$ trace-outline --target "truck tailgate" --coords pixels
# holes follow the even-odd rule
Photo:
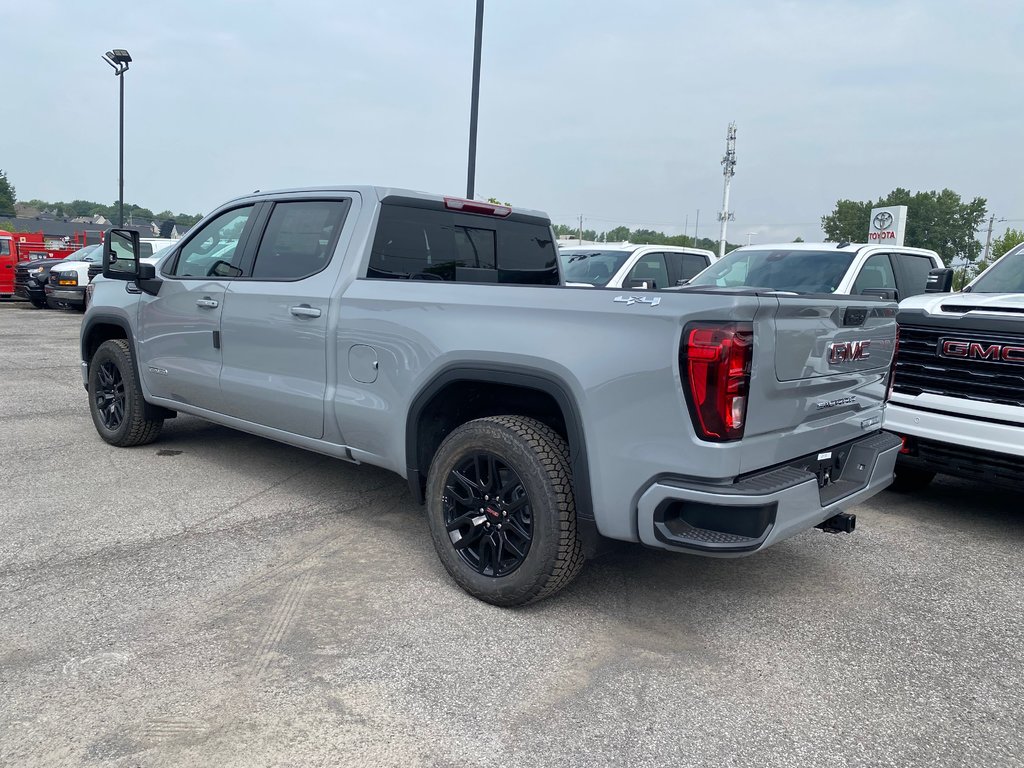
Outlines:
[[[879,430],[896,333],[896,303],[861,297],[840,295],[806,296],[763,294],[754,330],[753,368],[741,462],[744,471],[752,471],[837,445]]]

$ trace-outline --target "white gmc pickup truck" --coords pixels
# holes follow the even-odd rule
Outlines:
[[[904,438],[893,487],[897,490],[911,490],[925,486],[938,474],[948,474],[993,484],[1018,486],[1024,478],[1024,244],[1012,249],[959,293],[919,295],[901,302],[898,316],[899,336],[893,384],[885,414],[885,428]]]

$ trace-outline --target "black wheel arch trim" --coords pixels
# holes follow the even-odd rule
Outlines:
[[[427,468],[420,469],[417,465],[418,426],[425,406],[446,386],[459,381],[499,384],[537,390],[551,396],[561,411],[565,424],[570,453],[575,495],[577,519],[594,520],[591,486],[587,451],[580,410],[568,386],[560,379],[546,372],[525,366],[498,364],[469,366],[454,364],[440,370],[419,391],[412,401],[407,415],[406,428],[406,462],[408,483],[414,499],[421,504],[425,502],[423,489]]]
[[[90,337],[92,329],[99,325],[113,325],[123,330],[132,352],[131,359],[135,377],[141,387],[142,380],[139,368],[138,357],[136,353],[137,345],[135,337],[131,327],[127,320],[116,315],[100,314],[94,314],[84,322],[80,338],[81,359],[88,364],[91,360],[88,351],[87,341]],[[152,404],[147,401],[144,407],[144,416],[148,419],[162,419],[173,418],[177,415],[174,411]]]

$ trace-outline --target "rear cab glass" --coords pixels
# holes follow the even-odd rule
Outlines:
[[[738,250],[726,255],[692,280],[689,284],[722,287],[752,287],[807,294],[832,293],[837,289],[850,266],[855,254],[844,251],[820,251],[777,249]]]
[[[386,199],[382,204],[366,277],[376,279],[541,285],[559,285],[559,276],[555,240],[549,223],[537,217],[514,213],[507,218],[458,212],[445,209],[442,204],[418,200],[411,204],[389,203]]]

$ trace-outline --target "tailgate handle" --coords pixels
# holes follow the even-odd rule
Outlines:
[[[845,311],[843,321],[843,326],[860,326],[864,324],[868,312],[867,308],[859,307],[848,307]]]

